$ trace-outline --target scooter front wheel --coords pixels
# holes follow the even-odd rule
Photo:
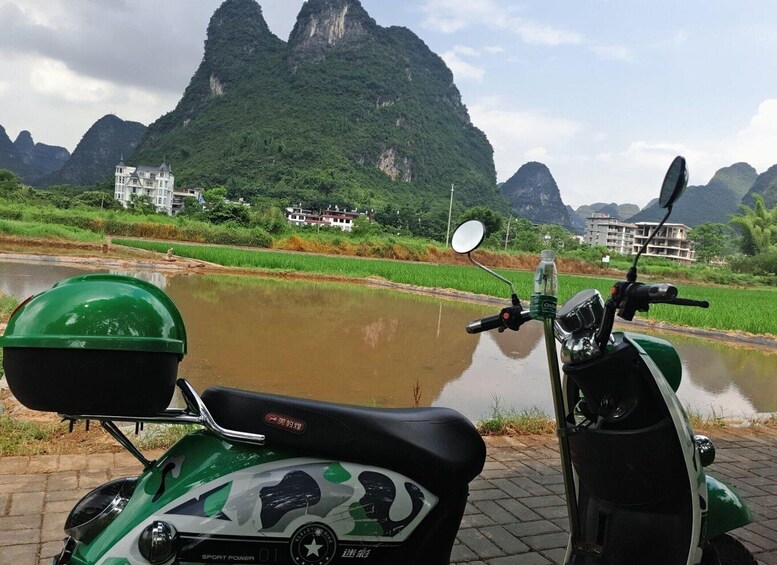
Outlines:
[[[738,540],[732,536],[727,534],[722,534],[708,541],[708,545],[705,549],[701,565],[757,565],[757,561],[750,551]]]

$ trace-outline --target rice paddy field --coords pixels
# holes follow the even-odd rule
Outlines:
[[[361,279],[369,277],[380,277],[392,282],[432,288],[446,288],[505,298],[510,295],[506,285],[473,266],[439,265],[378,259],[328,256],[215,246],[174,244],[174,254],[231,267],[266,270],[276,272],[303,272],[309,274]],[[701,328],[772,335],[777,336],[777,317],[774,313],[777,302],[777,288],[735,288],[684,284],[677,284],[680,297],[710,301],[710,309],[664,305],[653,305],[649,313],[638,313],[639,318]],[[559,301],[563,302],[579,291],[588,288],[596,288],[606,297],[614,279],[564,274],[559,274]],[[527,301],[532,290],[532,272],[500,269],[498,272],[513,282],[520,297]],[[171,247],[170,242],[160,242],[114,239],[113,243],[164,253]]]

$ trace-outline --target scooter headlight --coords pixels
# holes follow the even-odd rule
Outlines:
[[[705,468],[714,462],[716,453],[715,448],[712,442],[708,437],[701,435],[694,435],[694,442],[699,453],[701,465]]]
[[[65,523],[65,533],[79,542],[89,543],[107,527],[122,511],[133,494],[137,482],[137,478],[124,478],[107,483],[90,492],[79,501],[70,513]]]

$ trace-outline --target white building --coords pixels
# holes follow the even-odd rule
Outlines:
[[[199,187],[193,188],[182,188],[173,191],[172,206],[172,214],[175,215],[179,213],[183,208],[184,204],[184,199],[187,197],[192,197],[196,199],[200,207],[204,204],[204,200],[202,196],[203,189]]]
[[[634,234],[638,225],[623,222],[616,218],[612,218],[606,214],[596,212],[590,217],[586,218],[586,226],[584,236],[584,242],[589,245],[593,246],[600,245],[607,247],[610,251],[624,255],[628,255],[632,253],[634,238]]]
[[[643,255],[653,257],[662,257],[688,263],[695,261],[695,252],[691,242],[688,238],[688,234],[691,228],[685,224],[675,223],[665,223],[651,242]],[[658,222],[638,222],[634,233],[633,254],[637,253],[652,232],[658,226]]]
[[[135,167],[126,166],[122,160],[116,167],[115,174],[115,197],[126,209],[132,200],[132,195],[149,197],[155,206],[157,211],[172,215],[174,183],[174,176],[170,167],[164,162],[158,167],[141,166]]]
[[[352,231],[354,221],[361,216],[369,216],[364,212],[340,210],[336,205],[334,209],[329,208],[322,212],[315,212],[298,206],[296,207],[286,207],[286,218],[290,224],[300,226],[305,225],[331,227],[336,227],[344,231]]]

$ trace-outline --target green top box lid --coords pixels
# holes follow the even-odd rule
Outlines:
[[[21,347],[118,350],[185,354],[187,347],[185,326],[179,311],[171,299],[159,288],[145,281],[127,276],[103,274],[92,274],[68,278],[23,303],[12,316],[0,341],[1,347]]]

